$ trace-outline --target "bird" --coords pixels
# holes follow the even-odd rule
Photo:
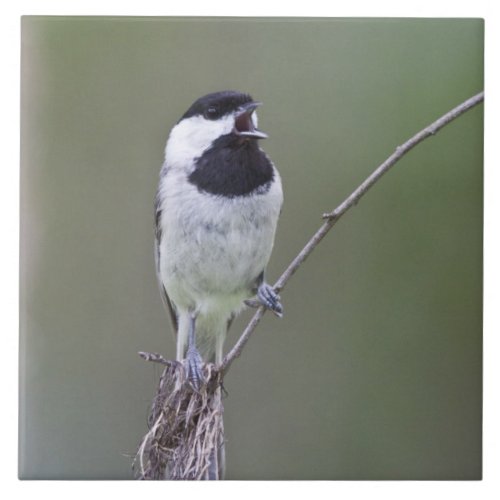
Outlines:
[[[257,108],[262,104],[243,92],[226,90],[207,94],[195,101],[172,128],[168,137],[155,200],[155,255],[157,276],[163,301],[170,315],[176,336],[176,360],[186,363],[188,380],[196,391],[204,382],[203,367],[205,363],[221,364],[226,333],[233,318],[243,310],[248,299],[252,299],[281,317],[283,310],[279,295],[266,280],[266,267],[270,258],[283,202],[282,182],[278,171],[259,143],[269,136],[258,128]]]
[[[172,128],[168,137],[154,205],[155,217],[155,253],[156,271],[162,299],[169,313],[176,337],[176,358],[185,368],[190,386],[197,392],[206,382],[203,370],[206,363],[220,364],[223,358],[223,345],[231,322],[245,307],[250,298],[282,317],[283,309],[279,295],[266,280],[266,268],[270,258],[283,202],[283,193],[280,174],[266,153],[260,148],[260,141],[269,136],[258,128],[257,108],[262,104],[247,93],[226,90],[207,94],[195,101]],[[223,441],[210,454],[207,479],[220,479],[224,476],[225,457]]]

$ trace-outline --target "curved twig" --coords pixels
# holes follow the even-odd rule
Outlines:
[[[398,161],[419,143],[438,132],[443,127],[464,113],[484,100],[484,92],[480,92],[457,106],[420,131],[404,143],[396,148],[395,152],[376,168],[370,176],[359,186],[333,211],[322,216],[326,220],[293,260],[274,285],[275,290],[279,292],[329,231],[346,211],[357,203],[362,196]],[[243,349],[265,312],[265,308],[261,306],[257,310],[234,346],[224,358],[218,369],[222,376],[226,374],[234,360],[241,355]]]

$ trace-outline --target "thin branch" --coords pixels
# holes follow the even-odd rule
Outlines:
[[[176,364],[176,362],[168,360],[161,355],[162,354],[139,351],[138,353],[140,357],[147,361],[155,362],[164,365],[168,366]]]
[[[274,285],[275,290],[279,292],[329,231],[346,211],[357,203],[362,196],[398,161],[419,143],[438,132],[443,127],[464,113],[484,100],[484,92],[480,92],[462,103],[413,136],[402,145],[397,147],[394,153],[390,156],[357,188],[333,211],[322,216],[326,220],[300,252],[293,260]],[[219,368],[219,373],[223,376],[229,369],[233,361],[240,356],[243,349],[265,312],[265,308],[260,306],[231,350],[224,358]]]

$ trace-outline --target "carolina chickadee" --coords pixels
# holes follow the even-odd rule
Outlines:
[[[283,198],[280,176],[274,165],[259,146],[258,140],[268,137],[257,126],[256,108],[262,103],[253,101],[250,95],[233,91],[221,91],[197,99],[171,130],[165,149],[165,160],[161,169],[159,186],[155,202],[156,220],[156,267],[162,295],[177,333],[177,361],[187,359],[188,378],[196,389],[203,380],[202,367],[204,362],[221,363],[225,336],[232,320],[244,307],[244,301],[256,295],[260,303],[281,316],[282,310],[279,297],[265,280],[265,269],[270,257]]]

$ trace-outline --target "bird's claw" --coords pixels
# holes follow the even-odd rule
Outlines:
[[[272,286],[264,282],[258,287],[257,296],[261,304],[271,311],[276,315],[281,318],[283,314],[283,309],[282,305],[280,301],[280,297],[274,290]]]

